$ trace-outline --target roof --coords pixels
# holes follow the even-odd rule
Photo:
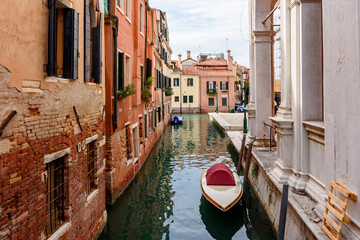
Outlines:
[[[198,75],[205,76],[203,75],[216,76],[227,76],[231,77],[235,75],[234,74],[232,70],[225,69],[219,69],[203,70],[202,67],[200,67],[196,65],[183,65],[182,68],[183,74],[188,75]]]
[[[208,59],[208,60],[195,64],[197,66],[224,66],[224,67],[228,65],[226,61],[222,61],[217,59]]]

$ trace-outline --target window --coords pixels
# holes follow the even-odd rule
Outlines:
[[[140,32],[143,33],[144,25],[144,8],[142,3],[140,3]]]
[[[87,145],[87,194],[89,194],[96,188],[95,181],[96,162],[96,154],[95,141],[93,141],[88,144]]]
[[[175,102],[179,102],[179,96],[175,96]]]
[[[187,81],[187,86],[193,86],[193,78],[188,78]]]
[[[46,204],[47,220],[47,224],[45,230],[45,235],[48,237],[53,233],[63,224],[65,220],[64,195],[64,168],[65,170],[64,163],[65,159],[63,157],[46,164],[47,175],[48,173],[47,180],[47,200]]]
[[[124,82],[125,86],[129,85],[130,83],[130,57],[127,55],[126,54],[125,61],[125,80]]]
[[[138,134],[139,144],[142,145],[143,143],[143,130],[144,132],[143,125],[143,121],[142,117],[139,117],[138,122],[139,126],[138,127]]]
[[[189,103],[193,103],[193,96],[189,96]]]
[[[214,89],[215,87],[214,88],[215,85],[213,81],[208,81],[207,84],[208,85],[207,88],[210,89]]]
[[[139,156],[139,138],[138,127],[134,127],[132,130],[133,138],[133,146],[134,158],[138,158]]]
[[[146,113],[144,116],[144,126],[145,138],[147,138],[148,130],[148,118],[147,120],[148,115]]]
[[[100,22],[96,21],[96,16],[95,12],[93,5],[89,6],[89,1],[84,1],[85,5],[84,14],[84,22],[85,20],[84,33],[84,81],[87,82],[101,83],[102,57],[101,59],[102,51],[102,14],[99,14],[98,20]]]
[[[183,96],[183,103],[187,103],[187,96]]]
[[[161,107],[158,107],[158,120],[160,124],[161,121]]]
[[[220,88],[222,89],[220,90],[228,90],[228,82],[221,82]]]
[[[126,7],[125,5],[126,9],[126,16],[130,21],[131,17],[131,0],[126,0]]]
[[[54,76],[72,79],[78,79],[78,66],[79,44],[79,14],[73,9],[68,8],[59,1],[49,1],[49,7],[48,46],[48,57],[47,72],[48,76]],[[63,28],[63,33],[59,32]]]
[[[179,86],[179,78],[174,78],[174,87],[177,86]]]
[[[227,98],[222,98],[222,106],[227,106]]]
[[[117,8],[118,6],[121,10],[122,12],[123,8],[124,0],[117,0]]]
[[[120,52],[118,52],[118,77],[117,90],[124,90],[125,85],[124,70],[124,53]]]
[[[131,158],[130,143],[130,125],[128,125],[130,124],[126,125],[126,155],[127,159],[130,159]]]
[[[210,106],[214,106],[214,98],[209,98],[208,101],[208,105]]]

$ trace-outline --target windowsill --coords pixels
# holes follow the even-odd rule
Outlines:
[[[67,222],[65,223],[56,231],[47,239],[49,240],[55,240],[59,239],[69,230],[71,226],[71,222]]]
[[[138,162],[139,158],[134,158],[133,163],[134,164],[136,164]]]
[[[127,17],[129,16],[125,16],[126,20],[131,24],[132,24],[131,20]]]
[[[88,194],[87,201],[85,204],[85,207],[87,207],[90,202],[95,198],[99,191],[98,189],[94,190],[93,190],[89,196]]]
[[[140,36],[141,34],[144,38],[144,34],[140,31]]]
[[[123,16],[124,14],[124,13],[122,9],[118,6],[115,7],[122,13]]]
[[[44,81],[50,83],[67,83],[71,80],[73,79],[71,79],[63,78],[51,76],[46,76],[48,77],[45,77]]]
[[[102,84],[100,83],[88,82],[84,82],[88,85],[93,86],[98,86]]]
[[[134,162],[130,159],[127,159],[127,166],[128,166]]]

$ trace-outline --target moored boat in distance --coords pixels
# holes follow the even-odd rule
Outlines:
[[[240,177],[238,175],[235,171],[231,171],[224,163],[218,163],[213,165],[210,169],[204,169],[200,178],[202,192],[206,199],[216,207],[224,212],[232,208],[241,198],[243,194],[243,186],[241,183]]]
[[[183,119],[185,118],[181,117],[175,116],[170,120],[172,121],[170,121],[172,125],[182,124],[183,123]]]

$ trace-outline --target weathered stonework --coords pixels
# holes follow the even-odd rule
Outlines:
[[[93,239],[106,222],[105,197],[104,145],[99,144],[103,139],[104,123],[101,118],[103,102],[102,96],[95,89],[75,81],[71,81],[60,88],[56,87],[51,91],[45,90],[38,94],[21,93],[16,89],[8,86],[10,72],[4,67],[0,65],[0,118],[4,120],[7,110],[14,110],[18,112],[6,127],[0,139],[0,239],[41,239],[45,237],[44,232],[47,223],[46,212],[46,166],[44,157],[56,152],[70,148],[66,155],[65,180],[65,224],[70,223],[61,238],[66,239]],[[96,188],[97,194],[88,201],[88,196],[86,192],[87,180],[87,151],[78,151],[77,146],[88,138],[98,134],[96,141]],[[74,130],[78,124],[72,107],[75,105],[83,131],[76,134]]]

